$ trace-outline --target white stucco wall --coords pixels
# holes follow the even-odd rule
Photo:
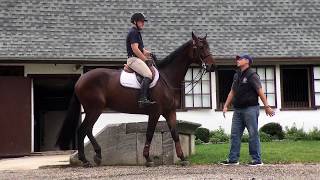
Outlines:
[[[276,115],[272,117],[267,117],[263,109],[260,110],[259,123],[259,128],[265,124],[272,122],[276,122],[281,124],[284,129],[286,126],[291,127],[295,124],[297,128],[302,128],[306,131],[312,130],[314,126],[315,127],[320,128],[320,109],[316,110],[294,111],[280,111],[281,101],[280,67],[278,64],[276,67],[276,80],[277,102],[277,107],[278,107],[275,111]],[[215,111],[216,107],[216,98],[215,73],[212,73],[212,103],[213,107],[209,110],[190,110],[186,112],[177,112],[177,119],[182,120],[194,122],[202,124],[202,126],[211,130],[217,129],[221,126],[228,133],[230,133],[231,127],[232,116],[233,112],[231,111],[226,113],[226,119],[224,119],[221,111]],[[102,114],[94,127],[94,133],[99,132],[105,125],[115,123],[117,123],[147,121],[147,116],[143,115],[138,115],[111,113]],[[165,120],[162,116],[159,120]]]
[[[280,111],[279,109],[275,109],[276,115],[272,117],[267,117],[263,109],[260,111],[259,122],[259,128],[265,124],[272,122],[276,122],[280,124],[284,129],[286,126],[291,127],[295,124],[297,128],[302,128],[306,131],[312,130],[315,126],[320,129],[320,110],[310,111]],[[217,129],[221,127],[228,133],[230,133],[231,127],[232,116],[233,112],[231,111],[226,113],[226,118],[224,119],[221,111],[209,110],[194,110],[186,112],[177,112],[177,120],[183,120],[202,124],[202,126],[211,130]],[[136,115],[119,113],[103,113],[100,117],[94,127],[93,133],[95,134],[108,124],[131,122],[147,121],[147,116],[143,115]],[[164,118],[160,116],[160,120],[164,120]]]
[[[294,123],[298,128],[302,128],[306,131],[308,131],[315,127],[320,128],[320,109],[316,110],[300,111],[280,111],[278,107],[281,107],[280,74],[280,70],[279,66],[276,66],[276,82],[277,100],[277,104],[276,115],[270,118],[266,116],[263,109],[260,112],[259,123],[259,127],[267,123],[272,122],[276,122],[280,123],[284,127],[286,126],[291,127]],[[186,112],[177,112],[177,119],[182,120],[199,123],[203,125],[201,126],[212,130],[217,129],[221,127],[228,133],[230,133],[232,115],[232,111],[226,113],[226,119],[223,118],[221,111],[215,111],[216,105],[216,98],[215,73],[212,73],[212,105],[213,105],[212,109],[202,110],[190,110]],[[81,74],[83,70],[81,68],[77,70],[75,69],[75,65],[67,64],[25,64],[25,75],[32,74]],[[97,133],[107,125],[110,124],[119,123],[134,122],[147,121],[147,115],[138,115],[119,113],[103,113],[99,118],[94,127],[93,132],[95,134]],[[160,120],[164,120],[164,118],[160,116]]]

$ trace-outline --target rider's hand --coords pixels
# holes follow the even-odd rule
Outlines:
[[[143,53],[147,58],[151,58],[151,52],[145,49],[144,48]]]
[[[124,68],[125,70],[129,70],[131,68],[126,64],[124,64]]]
[[[149,67],[151,67],[153,64],[153,60],[151,59],[149,59],[145,61],[146,65]]]

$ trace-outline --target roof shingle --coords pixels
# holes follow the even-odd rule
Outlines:
[[[256,57],[305,57],[320,56],[320,0],[307,0],[303,1],[289,0],[181,0],[174,1],[142,0],[131,1],[127,0],[32,0],[26,1],[22,0],[8,1],[2,1],[0,8],[0,57],[49,57],[106,58],[125,58],[126,54],[125,41],[126,34],[130,26],[130,17],[135,11],[143,12],[150,20],[145,25],[143,36],[146,47],[150,49],[160,57],[164,57],[191,38],[191,31],[195,31],[200,35],[208,34],[208,38],[212,53],[218,57],[230,57],[245,51]]]

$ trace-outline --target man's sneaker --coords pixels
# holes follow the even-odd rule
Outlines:
[[[247,164],[250,166],[262,166],[263,164],[263,162],[259,161],[252,161]]]
[[[238,161],[234,161],[224,160],[226,161],[221,161],[220,164],[223,165],[227,166],[230,165],[239,165],[239,162]]]

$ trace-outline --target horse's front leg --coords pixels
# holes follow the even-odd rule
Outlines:
[[[178,158],[180,158],[181,162],[180,164],[183,166],[188,165],[189,163],[184,156],[181,146],[179,138],[179,135],[176,126],[176,111],[171,111],[167,113],[166,113],[163,115],[166,120],[167,123],[171,133],[173,139],[175,144],[176,152]]]
[[[150,148],[152,140],[157,123],[160,116],[161,115],[149,115],[148,124],[146,135],[146,139],[145,144],[143,151],[143,156],[145,157],[146,161],[146,165],[147,167],[154,166],[154,164],[149,155]]]

